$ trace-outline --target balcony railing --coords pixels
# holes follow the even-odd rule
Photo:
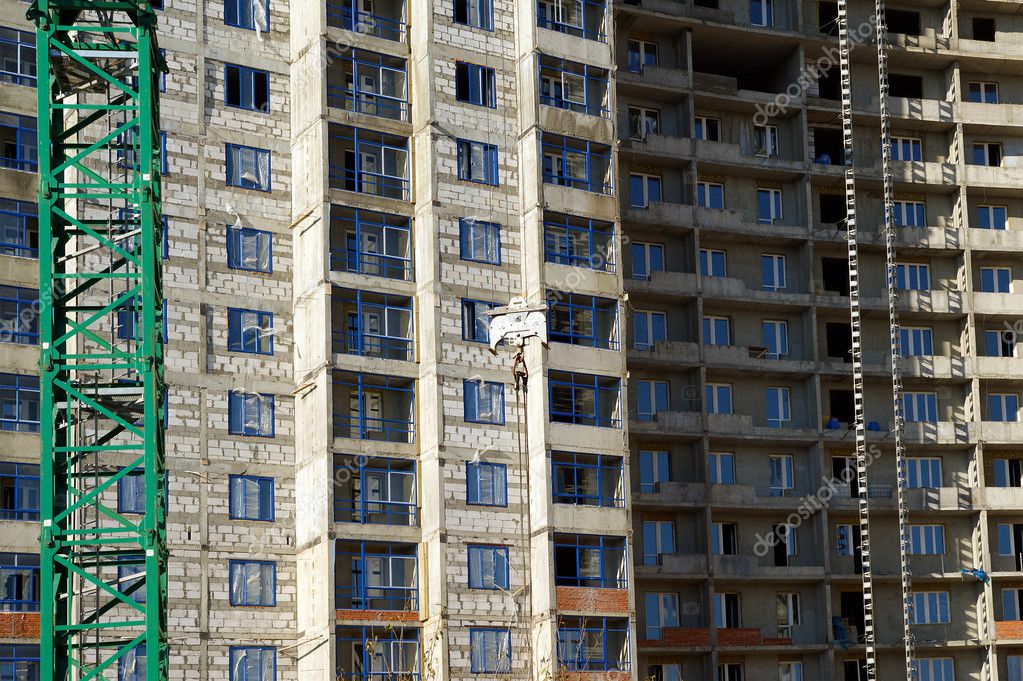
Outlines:
[[[405,22],[399,18],[395,18],[383,16],[358,9],[359,0],[350,0],[339,2],[327,2],[327,17],[329,25],[363,34],[370,35],[392,41],[405,42],[407,28]]]
[[[410,443],[414,441],[415,426],[414,419],[414,384],[412,380],[366,374],[357,374],[352,377],[341,378],[334,381],[335,394],[334,437],[340,437],[400,443]],[[347,411],[337,411],[347,407]]]
[[[337,484],[334,505],[335,521],[400,526],[415,526],[417,522],[416,479],[414,463],[398,459],[353,457],[336,453],[335,478]]]

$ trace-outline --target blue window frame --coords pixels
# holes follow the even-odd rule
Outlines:
[[[497,223],[478,220],[474,218],[461,218],[459,222],[460,236],[460,256],[463,260],[496,265],[501,264],[500,232],[500,225]]]
[[[390,134],[347,126],[331,124],[329,132],[332,142],[329,177],[331,188],[405,201],[409,200],[410,195],[408,138]]]
[[[545,183],[608,195],[612,194],[613,188],[611,169],[611,149],[608,145],[575,138],[565,137],[544,132],[542,136],[542,169]]]
[[[456,88],[456,99],[461,102],[492,108],[496,108],[496,76],[494,68],[463,62],[456,62],[455,82]]]
[[[491,590],[509,589],[509,548],[504,546],[478,545],[469,544],[467,548],[468,552],[468,588]]]
[[[613,223],[555,213],[546,213],[543,219],[545,261],[565,265],[583,267],[599,271],[613,272],[616,268],[614,245],[614,227]]]
[[[39,313],[36,308],[39,302],[39,291],[35,289],[0,285],[0,342],[5,342],[34,345],[38,343],[39,337]]]
[[[38,164],[36,118],[5,112],[0,112],[0,139],[4,143],[0,147],[0,167],[36,172]]]
[[[141,309],[137,296],[132,296],[117,309],[116,320],[116,335],[119,340],[137,340],[138,329],[141,325],[140,317]],[[167,309],[168,302],[164,297],[162,305],[163,337],[166,341],[168,320]]]
[[[982,229],[1003,230],[1007,229],[1007,208],[1004,206],[994,206],[982,205],[977,207],[977,227]]]
[[[629,625],[627,619],[621,618],[560,616],[558,620],[557,644],[559,665],[568,672],[628,671],[630,667],[629,640]]]
[[[145,644],[139,644],[127,651],[123,656],[118,659],[117,672],[117,681],[145,681],[147,669],[146,659],[147,661]]]
[[[34,258],[38,256],[38,214],[36,204],[12,199],[0,198],[0,254],[13,256]]]
[[[275,681],[277,672],[276,653],[276,648],[264,646],[256,647],[231,647],[229,652],[230,662],[230,681]]]
[[[225,64],[224,69],[225,91],[225,102],[227,106],[265,113],[269,111],[270,91],[270,77],[268,71],[232,64]]]
[[[269,561],[252,561],[230,560],[229,568],[230,605],[235,606],[262,606],[271,607],[276,606],[276,563]]]
[[[346,271],[366,275],[407,281],[412,279],[411,252],[411,218],[335,205],[331,205],[331,269],[335,271]]]
[[[224,21],[225,25],[251,30],[258,30],[262,32],[269,32],[270,14],[269,8],[270,0],[225,0],[224,15]]]
[[[272,232],[250,228],[240,228],[228,226],[226,231],[227,257],[227,266],[234,269],[266,273],[272,273]]]
[[[267,192],[271,191],[271,154],[269,150],[233,144],[225,144],[226,185],[232,187],[236,187]]]
[[[397,10],[394,16],[388,17],[366,11],[362,8],[367,4],[358,0],[330,0],[327,4],[327,16],[329,25],[366,35],[372,35],[387,40],[404,42],[406,37],[406,23],[400,19]]]
[[[551,372],[548,380],[550,395],[550,420],[556,422],[615,428],[621,427],[621,420],[619,412],[620,392],[620,381],[612,378],[573,372]]]
[[[607,70],[580,63],[538,54],[538,62],[540,97],[541,104],[579,113],[607,118],[610,117],[607,98],[609,87],[609,74]]]
[[[380,441],[412,443],[415,438],[415,384],[413,379],[378,375],[365,373],[339,375],[334,381],[335,393],[334,432],[336,437],[353,438]]]
[[[333,332],[333,351],[339,353],[406,361],[413,359],[413,312],[410,298],[374,293],[362,290],[334,289],[335,315],[344,320],[342,330]]]
[[[0,520],[20,520],[24,521],[37,520],[40,514],[39,465],[33,464],[6,462],[0,462]]]
[[[127,595],[137,603],[146,603],[145,568],[145,556],[141,554],[120,557],[118,568],[118,590],[122,593]]]
[[[493,186],[498,186],[498,151],[496,145],[462,139],[456,141],[457,148],[458,180]]]
[[[338,544],[335,563],[339,572],[350,576],[346,583],[336,587],[337,608],[342,609],[398,611],[418,611],[417,558],[417,548],[416,544],[392,543],[345,542]]]
[[[344,54],[338,55],[339,67],[344,73],[345,85],[327,85],[327,97],[329,106],[394,120],[405,121],[409,119],[407,76],[405,61],[399,58],[359,49],[347,49]]]
[[[617,349],[619,345],[618,339],[617,302],[613,299],[608,299],[579,294],[548,290],[547,294],[549,334],[551,341],[604,349]]]
[[[348,522],[405,526],[417,526],[417,499],[416,466],[414,461],[386,458],[371,458],[343,454],[334,456],[346,460],[344,464],[335,466],[336,475],[341,476],[344,470],[349,482],[338,487],[334,497],[336,522]],[[353,471],[352,463],[358,465]]]
[[[552,452],[553,503],[605,507],[624,507],[623,461],[621,457],[570,452]]]
[[[490,31],[494,29],[493,14],[493,0],[453,0],[453,22],[459,24]]]
[[[0,431],[32,432],[38,433],[40,429],[40,396],[38,376],[4,373],[0,374]]]
[[[699,260],[701,276],[727,277],[727,259],[726,252],[721,250],[704,249],[700,249]]]
[[[35,40],[33,34],[29,32],[0,26],[0,81],[13,83],[18,85],[35,86],[37,81],[36,74],[36,57]]]
[[[355,671],[341,671],[337,677],[338,681],[386,681],[393,678],[399,678],[403,681],[420,681],[419,636],[416,627],[386,626],[376,627],[337,627],[337,669]]]
[[[260,437],[275,437],[275,400],[274,395],[270,394],[230,391],[228,397],[229,421],[228,425],[229,433],[233,435]]]
[[[275,518],[274,485],[274,479],[270,477],[239,475],[230,475],[229,480],[229,502],[231,519],[273,522]]]
[[[510,628],[470,627],[470,673],[506,673],[511,671],[511,641]]]
[[[29,645],[15,644],[0,644],[0,679],[7,681],[40,681],[40,648],[38,643]]]
[[[606,28],[607,6],[605,0],[537,0],[537,21],[539,27],[599,42],[607,42]]]
[[[40,554],[0,553],[0,608],[0,612],[40,612]]]
[[[600,535],[566,534],[556,534],[554,540],[555,584],[559,586],[622,589],[629,587],[626,572],[626,538]]]
[[[487,312],[492,308],[497,307],[497,303],[475,300],[462,299],[461,303],[462,315],[462,340],[484,343],[489,343],[490,317]]]
[[[467,504],[475,505],[507,507],[507,468],[505,464],[486,462],[470,462],[466,463]]]
[[[504,394],[504,385],[500,383],[465,379],[463,383],[464,405],[464,421],[471,423],[481,423],[499,425],[505,425]]]
[[[981,267],[981,291],[995,293],[1010,293],[1012,276],[1010,268],[1004,267]]]
[[[269,355],[273,355],[273,317],[272,313],[234,308],[228,308],[228,351]]]
[[[668,451],[643,450],[639,452],[640,470],[640,483],[639,492],[647,494],[657,493],[659,482],[670,481],[670,456]]]
[[[145,478],[141,473],[131,472],[119,478],[117,486],[117,509],[119,513],[144,514],[145,510]]]

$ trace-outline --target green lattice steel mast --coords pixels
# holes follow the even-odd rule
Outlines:
[[[43,681],[118,679],[118,667],[128,665],[147,681],[167,680],[165,485],[163,430],[163,340],[158,76],[163,66],[154,33],[156,18],[150,3],[136,0],[35,0],[28,14],[37,27],[39,191],[41,386],[41,665]]]

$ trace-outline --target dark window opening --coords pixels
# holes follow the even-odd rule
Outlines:
[[[709,8],[714,9],[719,9],[719,0],[694,0],[694,6]]]
[[[819,91],[819,97],[825,99],[837,101],[841,99],[841,86],[840,73],[838,67],[833,67],[824,71],[818,81]]]
[[[886,13],[886,19],[889,32],[898,34],[918,36],[921,35],[921,29],[920,16],[919,12],[906,10],[888,9]]]
[[[844,258],[837,258],[821,257],[823,286],[826,291],[838,293],[844,296],[849,296],[849,273],[847,260]]]
[[[844,143],[841,129],[814,127],[813,131],[814,149],[814,162],[823,165],[844,165]]]
[[[838,36],[838,6],[837,2],[826,0],[822,0],[818,5],[818,23],[820,32],[833,37]]]
[[[852,345],[851,330],[849,324],[843,323],[826,323],[826,333],[827,357],[840,358],[847,363],[851,363],[851,349]]]
[[[974,40],[994,42],[996,39],[996,22],[994,18],[978,17],[974,17],[972,21],[972,34]]]
[[[835,419],[844,424],[851,424],[855,422],[854,407],[854,396],[853,391],[841,389],[835,390],[829,390],[830,414],[830,418]]]
[[[889,77],[889,92],[891,96],[913,99],[919,99],[923,98],[923,82],[922,77],[902,74],[891,74]]]
[[[838,225],[840,229],[845,229],[846,213],[846,204],[845,197],[841,195],[829,194],[820,194],[819,199],[820,224],[829,225],[833,224]]]

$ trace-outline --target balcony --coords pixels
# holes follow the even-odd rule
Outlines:
[[[410,443],[414,441],[415,388],[413,379],[362,373],[336,373],[333,383],[334,419],[334,437],[400,443]]]
[[[1003,252],[1017,252],[1023,249],[1023,230],[1013,229],[994,229],[972,228],[967,231],[967,242],[972,249]]]
[[[389,199],[408,201],[410,196],[410,180],[408,160],[408,139],[404,137],[332,123],[329,128],[329,188]]]
[[[621,388],[620,382],[617,378],[551,370],[548,377],[550,404],[550,422],[563,423],[610,428],[621,428],[620,396]]]
[[[770,554],[764,557],[760,557],[749,555],[718,555],[712,556],[712,567],[715,574],[718,578],[747,580],[756,579],[772,580],[784,578],[797,579],[822,579],[824,575],[824,566],[811,564],[801,565],[792,564],[786,565],[775,565]],[[792,556],[792,560],[807,560],[802,556]]]
[[[376,0],[368,5],[357,0],[331,0],[327,5],[327,22],[328,26],[390,41],[406,42],[405,5],[401,0]],[[371,7],[372,11],[363,10],[367,6]]]
[[[327,66],[327,97],[328,107],[404,122],[409,121],[408,89],[405,59],[359,49],[341,51],[338,46],[333,46],[340,56]]]
[[[593,506],[603,508],[625,508],[625,497],[623,473],[623,459],[619,457],[569,452],[551,452],[552,461],[553,503],[580,506]]]
[[[556,533],[554,537],[554,567],[555,585],[559,587],[574,587],[598,589],[628,589],[627,568],[627,550],[625,537]]]
[[[543,160],[542,164],[543,180],[545,184],[581,190],[602,195],[611,195],[613,190],[612,179],[612,150],[609,145],[597,143],[587,140],[542,132],[542,148]]]
[[[707,503],[706,485],[700,482],[664,481],[654,484],[652,489],[642,491],[634,494],[634,505],[641,506],[673,508],[682,507],[704,507]]]
[[[392,360],[407,361],[413,360],[413,325],[411,299],[407,297],[382,294],[369,291],[334,288],[331,300],[331,312],[335,327],[342,327],[332,332],[333,353]]]
[[[557,621],[557,647],[559,668],[565,672],[604,672],[602,679],[629,679],[628,675],[620,676],[616,673],[630,671],[629,620],[625,618],[591,617],[579,617],[560,615]]]
[[[618,70],[616,81],[619,87],[626,88],[632,93],[639,96],[649,97],[653,99],[677,99],[680,92],[688,88],[689,82],[689,75],[687,69],[665,66],[642,65],[640,73],[622,68]]]
[[[336,610],[341,611],[382,611],[415,613],[414,619],[418,619],[417,546],[413,544],[338,541],[335,558],[335,588]],[[374,614],[345,613],[342,617],[346,619],[374,619]]]
[[[708,565],[708,556],[701,554],[658,554],[656,565],[636,565],[635,569],[637,578],[644,579],[661,579],[665,578],[686,579],[703,579],[709,574]]]
[[[658,271],[654,271],[646,278],[628,277],[625,282],[625,287],[630,294],[637,294],[670,298],[675,299],[679,296],[696,296],[698,289],[696,273]]]
[[[384,626],[339,626],[336,630],[336,673],[334,677],[337,681],[389,681],[393,679],[403,681],[420,681],[421,673],[419,630],[413,627],[396,626],[391,624]]]
[[[554,290],[547,290],[548,318],[548,332],[550,341],[592,348],[617,350],[619,346],[618,323],[618,307],[617,300]]]
[[[417,525],[416,469],[414,461],[381,457],[352,456],[345,454],[335,454],[334,521],[338,522],[413,527]]]
[[[610,118],[609,99],[609,70],[580,63],[540,54],[538,58],[540,89],[540,104],[554,108],[602,118]]]
[[[607,42],[606,24],[608,19],[608,9],[605,0],[583,0],[568,4],[537,2],[537,23],[539,27],[563,34],[599,42]]]
[[[330,265],[332,271],[407,281],[412,280],[411,241],[411,218],[331,204],[330,209]]]

